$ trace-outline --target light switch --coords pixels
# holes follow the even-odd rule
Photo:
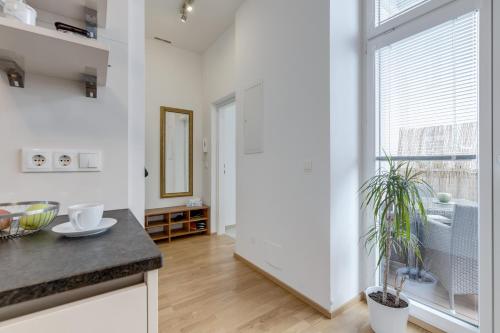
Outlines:
[[[98,155],[96,154],[89,154],[88,167],[89,168],[98,168]]]
[[[313,170],[313,164],[312,160],[305,160],[304,163],[304,173],[309,174],[311,174]]]
[[[98,155],[95,153],[80,153],[79,156],[79,167],[85,169],[89,169],[98,168]]]

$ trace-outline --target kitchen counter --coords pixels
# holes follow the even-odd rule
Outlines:
[[[68,221],[67,216],[60,216],[46,229],[32,235],[14,240],[0,241],[0,308],[97,284],[159,269],[162,265],[162,254],[129,210],[106,211],[103,216],[117,219],[118,223],[109,230],[102,234],[94,236],[73,239],[60,236],[48,230],[57,224]]]

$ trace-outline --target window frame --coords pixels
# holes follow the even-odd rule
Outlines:
[[[365,81],[364,104],[365,113],[364,120],[365,146],[363,150],[365,158],[363,180],[376,173],[376,164],[380,140],[378,130],[380,125],[375,103],[376,99],[375,51],[378,49],[418,33],[475,10],[479,10],[479,86],[479,112],[478,116],[479,146],[478,150],[480,175],[479,180],[479,229],[479,255],[480,259],[479,276],[479,321],[482,332],[493,332],[493,262],[486,259],[492,257],[493,249],[492,231],[493,227],[493,205],[492,200],[493,184],[493,134],[491,125],[493,120],[492,89],[492,0],[432,0],[394,17],[375,28],[375,0],[365,0],[365,26],[364,51],[365,55],[364,68]],[[445,331],[461,333],[480,332],[478,327],[435,309],[425,304],[412,301],[410,307],[410,315]],[[380,276],[376,273],[375,278],[376,285],[380,284]],[[369,225],[375,222],[367,218],[365,222]]]
[[[422,4],[410,8],[396,15],[392,18],[377,26],[375,20],[375,14],[376,10],[375,5],[375,0],[367,0],[367,6],[365,22],[367,22],[367,31],[366,31],[368,39],[372,39],[381,34],[398,27],[410,21],[414,20],[447,4],[457,0],[429,0]]]

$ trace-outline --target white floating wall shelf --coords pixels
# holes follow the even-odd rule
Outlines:
[[[97,12],[97,26],[101,28],[106,28],[107,8],[107,0],[27,0],[28,4],[35,8],[61,16],[84,22],[86,13],[86,8],[94,10]]]
[[[94,86],[106,86],[109,53],[109,49],[106,45],[95,40],[37,26],[31,26],[9,18],[0,17],[0,60],[14,61],[20,69],[27,73],[31,73],[77,81],[84,81],[87,89],[89,76],[95,78]],[[52,4],[78,3],[83,1],[69,0],[60,1],[56,0],[50,1],[32,0],[33,5],[37,3]],[[96,98],[96,94],[89,94],[87,90],[85,95]]]

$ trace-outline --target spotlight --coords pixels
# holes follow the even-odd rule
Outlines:
[[[182,22],[185,23],[187,21],[188,13],[192,11],[193,11],[193,4],[194,0],[184,0],[180,9],[181,19]]]

